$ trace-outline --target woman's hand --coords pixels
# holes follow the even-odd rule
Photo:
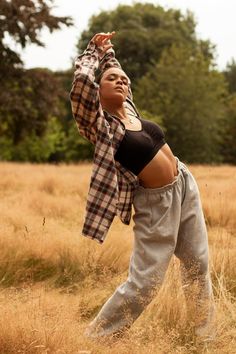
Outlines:
[[[113,47],[113,45],[110,40],[114,36],[115,32],[115,31],[111,32],[103,33],[98,33],[94,35],[94,36],[91,40],[97,47],[99,50],[99,55],[102,57],[109,49]]]

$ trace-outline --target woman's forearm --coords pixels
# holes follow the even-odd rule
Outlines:
[[[94,43],[90,41],[85,51],[75,59],[75,68],[74,79],[72,84],[72,88],[70,94],[70,98],[71,102],[72,112],[75,119],[81,135],[85,137],[93,143],[95,143],[96,137],[96,118],[99,107],[100,109],[99,87],[95,80],[95,72],[98,67],[99,63],[99,59],[98,52]]]

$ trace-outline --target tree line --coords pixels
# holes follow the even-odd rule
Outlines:
[[[162,7],[151,4],[136,3],[132,5],[120,5],[112,11],[103,11],[91,17],[87,29],[83,31],[77,44],[78,54],[82,53],[94,33],[116,30],[116,35],[113,40],[116,56],[131,80],[135,104],[145,118],[158,122],[165,131],[167,140],[176,155],[187,162],[196,163],[236,163],[236,62],[232,60],[223,72],[216,68],[216,48],[210,41],[199,39],[196,34],[196,22],[191,11],[184,14],[179,10],[173,9],[166,10]],[[15,0],[0,0],[0,78],[1,82],[0,101],[0,160],[42,162],[70,162],[93,159],[93,146],[79,135],[72,116],[69,98],[74,68],[64,71],[53,72],[47,69],[38,68],[26,70],[18,53],[7,45],[6,36],[10,37],[23,48],[29,43],[43,44],[39,38],[41,29],[47,27],[51,32],[66,26],[70,26],[74,23],[70,17],[56,17],[51,14],[51,8],[46,0],[29,0],[25,1]]]

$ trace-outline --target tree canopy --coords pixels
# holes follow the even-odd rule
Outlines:
[[[151,113],[160,115],[167,132],[167,140],[175,152],[186,161],[191,162],[207,162],[216,161],[219,157],[219,141],[222,136],[222,132],[220,128],[222,120],[224,116],[224,100],[227,93],[226,86],[223,75],[215,70],[209,69],[209,60],[205,59],[200,51],[195,51],[185,46],[174,45],[164,52],[159,62],[149,70],[147,74],[138,81],[136,90],[134,95],[140,107],[144,109],[148,109]]]
[[[203,163],[227,162],[236,164],[236,142],[235,138],[236,118],[235,80],[236,76],[236,68],[235,61],[230,62],[223,73],[218,70],[215,64],[215,47],[210,41],[198,39],[195,29],[196,22],[191,11],[184,14],[179,10],[173,9],[168,10],[152,4],[136,3],[130,6],[120,5],[112,11],[103,11],[91,17],[87,29],[82,33],[77,45],[79,54],[83,51],[95,33],[115,30],[116,34],[113,41],[116,56],[131,79],[135,103],[142,116],[160,124],[166,133],[166,139],[175,154],[185,161]],[[52,16],[53,0],[0,0],[0,78],[1,82],[0,101],[0,160],[9,160],[43,162],[74,161],[91,159],[94,151],[93,146],[78,133],[71,111],[69,98],[74,68],[66,71],[55,72],[40,68],[25,70],[19,54],[9,43],[13,42],[22,47],[32,43],[43,46],[39,32],[44,28],[53,31],[72,24],[71,17]]]
[[[227,65],[225,71],[223,72],[225,76],[226,80],[228,84],[228,88],[230,93],[236,93],[236,62],[233,58]]]
[[[179,10],[173,9],[166,10],[162,7],[151,4],[137,3],[131,6],[121,5],[111,11],[104,11],[90,19],[89,28],[83,32],[78,43],[79,53],[83,50],[92,36],[97,32],[117,30],[113,41],[116,55],[122,66],[132,80],[135,102],[138,102],[138,108],[161,118],[163,126],[167,134],[167,141],[179,156],[189,162],[203,162],[220,161],[219,153],[220,145],[219,141],[222,136],[219,132],[222,119],[224,115],[224,99],[227,93],[224,76],[215,69],[215,46],[208,41],[204,41],[198,38],[195,31],[196,23],[192,12],[187,12],[184,16]]]
[[[90,19],[88,29],[82,32],[77,48],[80,53],[84,50],[88,42],[94,34],[99,32],[116,31],[113,41],[116,54],[122,66],[129,76],[135,85],[136,81],[146,73],[152,64],[160,60],[162,52],[173,44],[181,43],[195,48],[197,47],[201,50],[205,57],[212,59],[214,54],[214,47],[209,41],[197,40],[195,30],[196,23],[192,12],[187,12],[185,16],[179,10],[173,9],[165,10],[163,7],[152,4],[135,3],[134,5],[119,5],[115,10],[109,11],[103,11]]]
[[[54,130],[50,127],[50,123],[53,117],[63,115],[64,108],[65,94],[62,84],[50,70],[40,69],[34,69],[28,70],[24,69],[22,60],[18,52],[14,49],[12,45],[24,48],[28,43],[34,43],[40,46],[45,46],[40,37],[41,30],[46,28],[51,32],[60,29],[63,25],[68,26],[72,26],[72,21],[71,17],[60,17],[52,15],[53,4],[54,0],[0,0],[0,80],[1,84],[0,99],[0,159],[16,159],[25,160],[29,159],[33,160],[40,161],[40,154],[47,145],[42,145],[41,150],[37,147],[43,139],[44,135]],[[49,157],[48,149],[42,159]]]
[[[0,5],[0,75],[4,75],[6,69],[9,70],[14,67],[21,67],[23,64],[19,54],[14,50],[13,50],[9,44],[9,39],[24,48],[28,43],[34,43],[40,46],[44,46],[43,42],[40,39],[40,32],[43,28],[47,28],[51,32],[57,29],[60,29],[62,25],[68,26],[72,25],[72,21],[71,17],[59,17],[51,14],[52,8],[53,0],[1,0]]]

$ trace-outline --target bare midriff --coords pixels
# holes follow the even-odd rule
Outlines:
[[[143,169],[138,175],[139,183],[143,186],[147,188],[155,188],[162,187],[168,184],[172,183],[177,175],[177,164],[176,159],[167,143],[162,146],[162,147],[156,154],[153,158]]]

